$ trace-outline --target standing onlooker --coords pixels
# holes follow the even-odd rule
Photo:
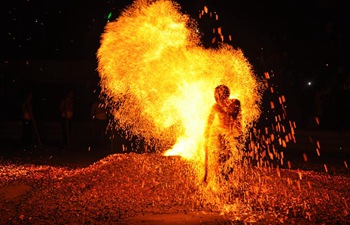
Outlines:
[[[64,147],[70,147],[71,137],[71,131],[73,114],[74,104],[74,94],[72,90],[71,90],[67,92],[65,96],[62,100],[60,104],[60,109],[62,121],[61,122],[62,131],[63,143]]]
[[[22,132],[21,143],[23,147],[29,147],[32,145],[32,141],[33,121],[33,115],[32,104],[33,94],[30,92],[28,92],[22,104]]]
[[[326,117],[329,115],[327,115],[330,102],[330,96],[331,92],[330,87],[325,86],[327,87],[322,87],[321,89],[316,91],[314,99],[314,113],[316,118],[318,118],[319,122],[319,126],[322,128],[330,128],[328,127],[327,126],[327,120],[329,120],[331,119]]]
[[[102,100],[98,99],[97,101],[93,103],[91,111],[91,117],[93,120],[93,126],[94,143],[92,143],[96,146],[106,146],[106,129],[108,124],[107,115],[107,111],[106,106]]]

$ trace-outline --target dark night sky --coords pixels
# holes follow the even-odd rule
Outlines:
[[[305,84],[310,81],[315,82],[315,88],[320,88],[330,84],[334,93],[345,91],[340,87],[349,77],[349,50],[350,43],[347,30],[349,13],[346,7],[338,1],[325,0],[315,1],[290,0],[284,1],[243,1],[221,0],[178,0],[184,12],[190,14],[193,18],[198,19],[198,12],[204,5],[208,6],[210,11],[217,11],[220,20],[214,24],[208,20],[204,19],[198,21],[200,30],[204,33],[203,40],[204,44],[211,39],[210,32],[213,26],[222,26],[223,31],[233,36],[232,46],[241,48],[258,72],[274,70],[281,79],[282,86],[288,92],[307,93],[314,90],[306,90]],[[129,0],[64,0],[58,1],[44,0],[5,0],[2,23],[1,69],[2,95],[12,89],[7,86],[14,82],[15,78],[19,81],[33,73],[46,70],[39,63],[46,60],[59,61],[88,60],[93,62],[92,69],[96,63],[95,55],[99,45],[100,36],[107,22],[108,13],[112,13],[111,20],[114,20],[123,9],[133,1]],[[23,62],[31,66],[30,70],[20,70],[20,76],[12,69]],[[80,75],[81,83],[87,83],[90,75]],[[38,76],[34,82],[41,82]],[[337,99],[337,94],[332,97]]]
[[[99,38],[107,19],[108,12],[112,12],[113,20],[123,8],[132,2],[131,0],[93,0],[89,1],[73,0],[52,1],[32,0],[7,0],[4,24],[5,38],[3,43],[5,51],[2,51],[2,56],[6,59],[52,59],[85,58],[93,57],[99,43]],[[334,1],[318,1],[314,3],[299,0],[289,1],[254,1],[242,1],[214,0],[207,1],[201,0],[194,1],[178,0],[184,11],[190,14],[197,19],[197,12],[206,4],[210,10],[218,12],[223,29],[236,37],[236,44],[246,48],[255,48],[254,43],[262,41],[259,36],[266,35],[269,31],[271,38],[271,44],[276,46],[286,38],[289,46],[297,47],[306,54],[313,54],[318,43],[326,45],[326,38],[338,38],[337,43],[340,51],[342,47],[340,42],[345,41],[344,33],[347,28],[346,21],[347,13],[345,8]],[[332,48],[335,46],[324,46],[324,48]]]
[[[198,20],[198,11],[206,4],[211,11],[216,11],[220,17],[219,23],[225,31],[234,37],[233,45],[242,49],[247,52],[248,57],[257,57],[261,48],[269,48],[274,49],[281,54],[284,51],[288,51],[294,55],[299,55],[301,64],[305,63],[305,58],[315,57],[315,67],[325,63],[344,64],[349,60],[347,53],[349,43],[346,32],[347,26],[346,22],[348,16],[345,8],[335,1],[303,1],[299,0],[289,1],[239,1],[234,2],[226,0],[200,0],[194,1],[178,0],[184,12],[188,13]],[[54,1],[32,0],[7,0],[5,11],[4,27],[5,35],[1,55],[5,60],[16,59],[30,60],[35,59],[94,59],[99,45],[99,39],[107,20],[108,13],[112,12],[111,20],[115,19],[123,8],[133,2],[129,0],[93,0],[89,1],[73,0]],[[202,20],[200,24],[204,31],[212,28],[212,24]]]

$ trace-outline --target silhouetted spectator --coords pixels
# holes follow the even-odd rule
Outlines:
[[[107,113],[106,105],[104,103],[101,99],[98,99],[97,101],[93,103],[91,111],[91,117],[93,121],[93,130],[94,146],[106,146],[106,129],[108,124]]]
[[[330,95],[330,88],[328,87],[323,87],[315,93],[315,97],[314,106],[315,116],[317,117],[320,124],[319,125],[320,127],[325,128],[326,123],[327,125],[327,120],[330,118],[327,118],[327,114],[329,105]]]
[[[70,147],[71,139],[72,121],[74,109],[74,98],[73,100],[74,94],[71,90],[66,93],[65,97],[61,101],[60,105],[61,119],[61,123],[62,133],[63,143],[64,147]]]
[[[30,147],[32,144],[33,123],[33,111],[32,104],[33,94],[30,92],[28,92],[22,104],[22,132],[21,143],[23,147]]]

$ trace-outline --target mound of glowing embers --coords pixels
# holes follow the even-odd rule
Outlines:
[[[350,222],[348,204],[350,197],[350,178],[346,177],[296,170],[281,170],[252,167],[245,170],[245,176],[241,176],[240,182],[225,196],[215,195],[215,191],[209,196],[204,184],[199,181],[188,162],[178,157],[166,157],[154,154],[116,154],[105,158],[86,168],[74,169],[46,166],[22,165],[2,165],[0,177],[0,224],[110,224],[114,222],[126,221],[134,215],[151,213],[160,214],[186,213],[199,211],[220,213],[225,215],[227,221],[246,222],[265,224],[273,222],[294,222],[298,224],[318,223],[333,224],[344,224]],[[26,186],[25,191],[16,195],[9,192],[19,186]]]

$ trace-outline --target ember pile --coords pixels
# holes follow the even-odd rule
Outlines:
[[[111,155],[86,168],[72,169],[66,167],[2,164],[0,168],[0,224],[102,224],[125,223],[134,216],[142,214],[168,214],[198,212],[214,212],[225,215],[229,223],[239,223],[246,222],[260,224],[276,223],[321,224],[346,224],[350,222],[348,203],[350,199],[350,178],[345,176],[323,174],[309,171],[284,170],[253,168],[246,168],[245,173],[249,175],[240,178],[240,185],[230,192],[231,200],[225,203],[213,199],[214,193],[209,190],[202,184],[198,183],[190,164],[179,157],[166,157],[154,154],[139,154],[132,153]]]

